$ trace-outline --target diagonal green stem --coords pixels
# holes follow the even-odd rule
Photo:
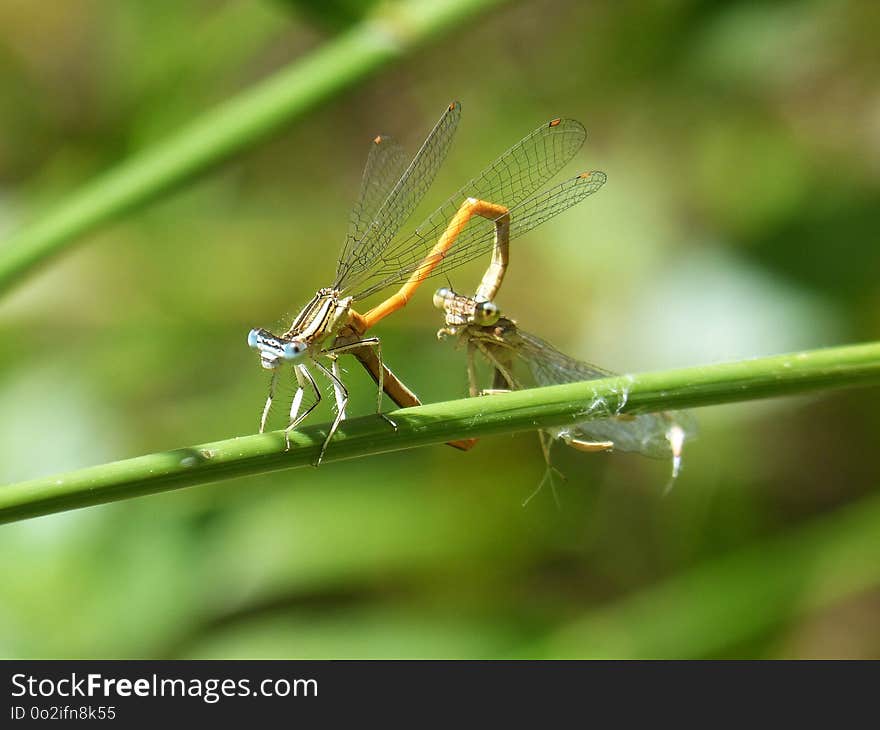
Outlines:
[[[328,462],[490,434],[529,430],[627,413],[635,414],[810,392],[828,388],[880,383],[880,342],[810,351],[738,362],[635,375],[629,375],[433,404],[395,411],[389,414],[399,426],[397,432],[375,416],[346,421],[325,455]],[[327,425],[308,428],[293,435],[293,448],[285,453],[283,433],[246,436],[138,457],[0,488],[0,523],[236,477],[308,465],[316,459]]]
[[[13,235],[0,246],[0,293],[7,290],[36,266],[64,249],[75,239],[119,215],[171,190],[174,186],[264,138],[284,125],[442,32],[464,24],[479,13],[504,0],[405,0],[373,15],[313,52],[186,126],[170,138],[146,150],[93,181]]]

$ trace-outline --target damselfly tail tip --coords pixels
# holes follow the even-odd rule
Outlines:
[[[684,429],[680,426],[676,424],[671,426],[667,432],[666,436],[672,451],[672,481],[676,480],[681,470],[682,455],[683,447],[686,436]]]

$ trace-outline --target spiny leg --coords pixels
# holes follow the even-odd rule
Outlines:
[[[550,451],[552,447],[553,439],[552,435],[543,430],[538,432],[539,441],[545,461],[545,471],[543,477],[534,491],[523,501],[522,506],[525,507],[541,490],[545,482],[549,481],[554,501],[558,510],[561,507],[553,476],[555,472],[563,481],[568,481],[564,474],[552,465],[550,458]]]
[[[339,362],[337,358],[332,358],[331,371],[335,378],[333,386],[335,400],[340,421],[345,420],[347,416],[345,411],[348,399],[347,395],[347,391],[343,394],[341,382],[341,372]]]
[[[298,386],[291,402],[291,406],[289,416],[289,424],[296,422],[304,396],[304,389],[300,373],[295,366],[293,370]]]
[[[381,340],[377,337],[371,337],[329,348],[321,353],[327,355],[335,355],[346,352],[351,352],[357,357],[356,351],[362,348],[368,348],[374,351],[377,361],[375,372],[360,356],[358,359],[373,377],[377,384],[377,414],[384,420],[390,424],[397,431],[397,424],[382,411],[382,398],[385,387],[385,377],[387,372],[393,380],[396,392],[405,391],[407,397],[416,402],[407,405],[420,405],[416,397],[384,364],[381,349]]]
[[[493,388],[480,391],[480,395],[493,395],[507,393],[520,389],[513,375],[508,362],[502,363],[496,353],[496,348],[489,347],[485,343],[477,341],[475,345],[482,353],[493,368]],[[555,504],[559,508],[560,504],[553,475],[558,474],[561,479],[566,480],[565,476],[551,463],[550,452],[553,440],[552,435],[540,429],[538,435],[546,466],[544,475],[533,492],[522,503],[524,508],[541,490],[545,482],[549,480]],[[472,365],[472,358],[469,364],[469,372]],[[471,376],[474,383],[476,378]],[[507,354],[507,350],[502,351]]]
[[[298,385],[297,393],[295,394],[290,413],[290,422],[285,431],[286,452],[291,448],[290,433],[301,423],[305,420],[308,416],[318,405],[322,398],[320,391],[313,377],[304,364],[301,364],[294,367],[294,373],[296,377]],[[315,398],[314,402],[301,414],[298,413],[303,399],[305,382],[311,385]]]
[[[331,351],[338,352],[349,351],[361,364],[379,388],[379,401],[383,390],[397,406],[402,408],[420,406],[421,402],[414,392],[407,387],[384,363],[377,354],[371,343],[379,338],[368,338],[362,341],[352,327],[348,333],[337,338],[335,342],[343,342],[338,346],[330,347]],[[476,444],[477,439],[464,439],[446,442],[448,446],[467,452]],[[380,412],[379,416],[397,430],[397,424],[385,414]]]
[[[551,434],[543,430],[539,432],[539,440],[544,458],[546,467],[544,479],[549,479],[552,494],[557,507],[561,507],[554,478],[554,474],[558,476],[563,482],[567,482],[567,477],[556,467],[552,464],[551,457],[551,452],[554,439]]]
[[[334,391],[337,395],[337,414],[321,447],[315,466],[319,466],[323,458],[324,454],[343,417],[345,407],[347,404],[349,395],[347,390],[344,385],[338,377],[319,362],[315,360],[315,364],[325,377],[329,379],[334,388]]]
[[[260,422],[259,433],[265,433],[265,427],[269,412],[274,398],[274,394],[278,376],[277,370],[273,370],[270,382],[269,393],[262,414]]]

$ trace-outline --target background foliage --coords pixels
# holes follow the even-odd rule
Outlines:
[[[582,119],[591,135],[575,167],[606,170],[609,184],[586,204],[514,244],[513,267],[499,301],[524,326],[576,355],[622,372],[710,362],[877,338],[880,327],[880,125],[878,8],[870,2],[523,2],[512,4],[418,53],[179,192],[100,231],[1,301],[0,463],[3,483],[255,430],[267,383],[244,339],[250,326],[279,324],[331,276],[370,137],[394,133],[413,150],[449,99],[463,102],[463,127],[425,211],[505,147],[551,116]],[[875,451],[880,410],[876,391],[704,409],[677,488],[663,496],[668,465],[626,455],[555,454],[569,482],[522,505],[544,474],[536,437],[489,438],[468,456],[438,447],[174,493],[6,526],[0,532],[0,655],[8,657],[122,657],[877,656],[880,643],[877,534],[880,520]],[[357,3],[71,1],[58,4],[11,3],[0,6],[0,235],[104,169],[310,50],[358,19]],[[465,394],[463,353],[433,340],[438,321],[427,292],[380,328],[388,361],[428,402]],[[349,363],[357,413],[371,409],[371,383]],[[469,267],[451,283],[470,290],[479,272]]]

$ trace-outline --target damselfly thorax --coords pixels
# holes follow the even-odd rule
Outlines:
[[[283,339],[298,341],[306,343],[310,346],[321,343],[338,334],[342,326],[350,322],[352,296],[341,296],[339,291],[331,288],[322,288],[302,310],[292,323],[289,329],[282,335]]]

